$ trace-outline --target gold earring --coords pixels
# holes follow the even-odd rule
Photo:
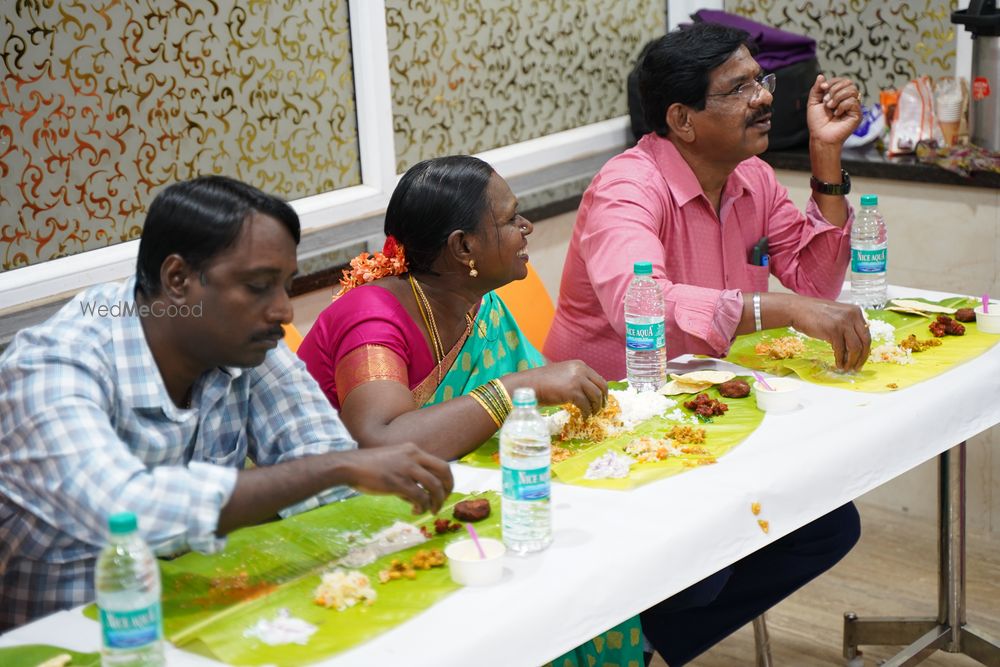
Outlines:
[[[469,276],[475,278],[478,276],[478,272],[475,267],[475,261],[470,259],[469,268],[470,268],[469,272]]]

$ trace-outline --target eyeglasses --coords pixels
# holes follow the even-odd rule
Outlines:
[[[738,96],[746,102],[750,103],[756,100],[763,89],[772,94],[776,86],[776,75],[773,73],[765,75],[760,75],[755,79],[742,84],[730,92],[706,94],[705,97],[726,96]]]

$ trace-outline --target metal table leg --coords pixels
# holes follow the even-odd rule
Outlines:
[[[762,613],[752,621],[752,625],[754,634],[755,646],[755,667],[773,667],[769,636],[766,623],[766,613]]]
[[[1000,642],[966,625],[965,604],[965,548],[966,446],[964,442],[939,456],[939,609],[937,618],[879,618],[861,619],[851,612],[845,613],[843,654],[848,661],[856,660],[862,654],[858,647],[864,645],[907,645],[904,649],[882,664],[886,667],[907,667],[918,664],[937,650],[964,654],[989,667],[1000,667]]]

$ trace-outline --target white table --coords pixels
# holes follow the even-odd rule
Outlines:
[[[540,665],[712,573],[1000,422],[1000,345],[970,362],[910,388],[883,394],[865,394],[806,384],[802,408],[787,415],[767,415],[756,433],[716,463],[624,493],[555,484],[553,490],[555,538],[551,549],[527,558],[508,558],[503,584],[491,587],[462,589],[416,617],[362,645],[317,664],[339,667],[382,665]],[[99,628],[77,609],[53,615],[1,636],[0,646],[29,643],[54,643],[78,650],[99,650]],[[458,490],[499,489],[498,472],[454,465]],[[172,648],[169,665],[218,664]],[[682,358],[689,366],[731,368],[727,363]],[[949,295],[900,288],[894,293],[942,298]],[[756,519],[767,519],[771,531],[764,535]],[[761,503],[760,518],[750,512],[753,502]]]

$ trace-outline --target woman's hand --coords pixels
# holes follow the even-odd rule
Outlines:
[[[570,402],[576,405],[585,417],[600,410],[605,404],[608,390],[606,381],[595,371],[581,361],[572,360],[552,364],[504,376],[501,380],[511,394],[519,387],[529,387],[534,388],[539,405],[557,405]]]

